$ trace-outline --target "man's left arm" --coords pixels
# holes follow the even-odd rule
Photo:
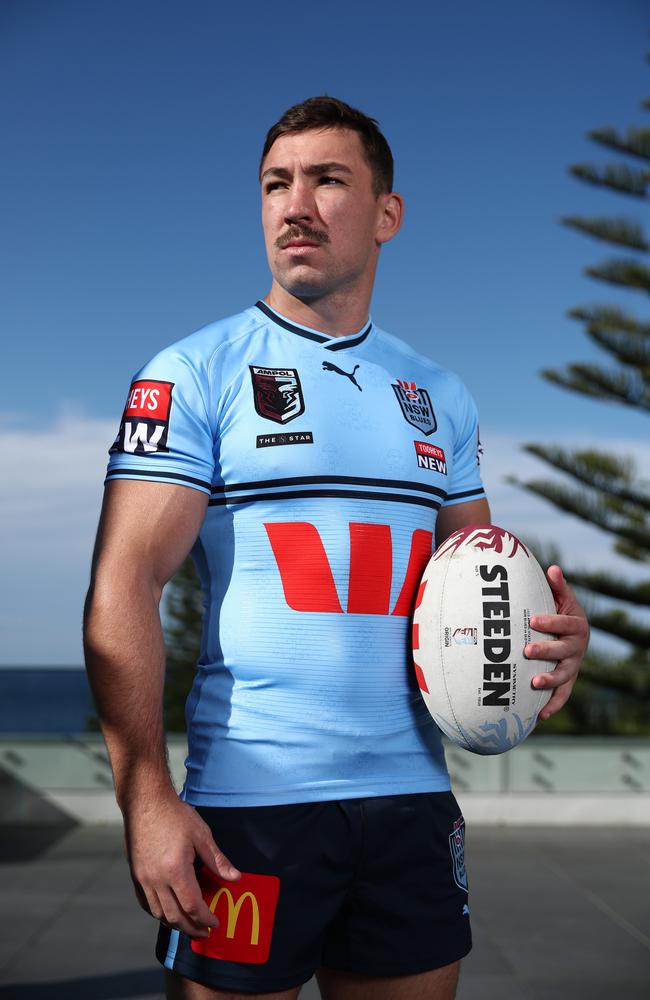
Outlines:
[[[552,635],[557,638],[542,638],[528,644],[524,649],[524,654],[527,658],[558,662],[556,668],[552,671],[536,675],[531,682],[535,689],[553,689],[552,696],[540,713],[539,719],[544,721],[561,709],[568,699],[575,683],[589,641],[589,627],[585,612],[571,588],[566,582],[559,566],[553,564],[546,573],[556,605],[556,615],[534,615],[529,623],[534,630]],[[436,546],[440,545],[449,535],[471,524],[491,524],[490,508],[486,499],[445,506],[439,511],[436,526]]]

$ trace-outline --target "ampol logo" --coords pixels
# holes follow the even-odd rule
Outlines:
[[[220,922],[218,927],[211,929],[208,939],[193,939],[191,945],[192,951],[208,957],[260,965],[268,961],[272,933],[281,880],[276,876],[242,872],[241,880],[234,882],[227,882],[203,867],[199,877],[203,898]]]
[[[250,365],[255,409],[260,416],[284,425],[304,413],[305,405],[298,370],[290,368],[277,369]]]

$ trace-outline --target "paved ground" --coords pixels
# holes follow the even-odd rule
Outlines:
[[[473,828],[467,838],[475,948],[465,963],[458,1000],[638,1000],[650,998],[650,834],[644,829]],[[13,828],[0,828],[0,1000],[161,1000],[161,973],[150,957],[154,933],[152,921],[137,908],[121,850],[121,833],[114,828]],[[313,980],[303,989],[300,1000],[317,1000],[319,994]]]

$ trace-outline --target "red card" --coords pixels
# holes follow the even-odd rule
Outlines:
[[[191,947],[194,952],[208,957],[253,964],[262,964],[268,960],[280,884],[278,876],[243,873],[238,882],[226,881],[203,867],[199,877],[203,898],[220,923],[218,928],[211,928],[209,938],[191,940]]]

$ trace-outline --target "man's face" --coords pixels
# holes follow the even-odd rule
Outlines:
[[[374,195],[372,171],[364,156],[360,138],[357,133],[348,129],[336,128],[323,131],[314,130],[282,136],[275,141],[262,164],[262,220],[269,265],[275,282],[292,295],[308,300],[372,283],[381,239],[384,195]]]

